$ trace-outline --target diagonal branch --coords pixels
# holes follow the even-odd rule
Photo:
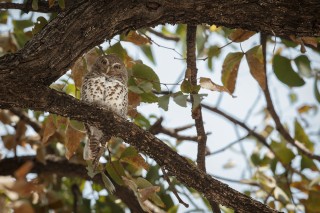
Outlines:
[[[14,98],[4,103],[3,99],[0,108],[5,107],[19,107],[30,108],[36,110],[46,111],[77,120],[93,124],[102,130],[107,131],[111,134],[121,138],[137,148],[141,152],[153,158],[159,165],[167,170],[169,175],[174,176],[181,182],[203,194],[209,200],[213,200],[225,206],[235,209],[239,212],[252,212],[252,211],[265,213],[270,212],[278,212],[245,195],[240,193],[206,174],[193,165],[183,157],[179,155],[163,142],[150,133],[145,131],[139,127],[112,113],[89,105],[79,101],[72,97],[54,90],[42,86],[32,85],[38,88],[37,93],[40,97],[47,97],[44,99],[40,99],[36,102],[31,100],[19,99],[13,102]],[[32,95],[34,93],[17,88],[16,92],[23,97],[27,95]]]
[[[27,161],[31,161],[35,164],[30,172],[40,174],[44,173],[51,174],[56,174],[62,177],[79,177],[86,180],[91,180],[96,183],[100,185],[104,186],[104,184],[100,174],[98,174],[92,179],[87,175],[87,171],[84,165],[77,164],[71,163],[67,160],[53,155],[48,155],[50,156],[46,156],[46,165],[38,161],[35,156],[23,156],[15,158],[7,158],[0,161],[0,175],[13,175],[15,171]],[[117,185],[115,182],[114,184],[116,188],[115,195],[121,199],[133,212],[144,212],[142,209],[133,192],[127,188],[123,186]]]
[[[267,109],[269,112],[275,123],[276,127],[279,133],[283,136],[285,140],[295,147],[302,153],[311,159],[314,159],[320,161],[320,155],[317,155],[310,152],[304,145],[299,142],[295,141],[295,140],[289,133],[282,124],[278,115],[274,107],[274,106],[270,93],[267,81],[267,77],[266,54],[266,47],[267,37],[265,34],[261,34],[261,39],[262,49],[263,53],[264,67],[266,86],[263,90],[263,91],[267,105]]]

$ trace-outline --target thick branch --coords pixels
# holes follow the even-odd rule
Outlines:
[[[37,94],[41,97],[47,97],[44,99],[40,99],[36,102],[24,100],[13,103],[6,103],[12,106],[30,108],[36,110],[42,110],[68,117],[81,121],[93,124],[105,131],[107,131],[111,134],[124,139],[128,143],[136,147],[141,152],[156,160],[159,165],[167,170],[169,175],[174,176],[181,182],[203,194],[209,200],[213,200],[225,206],[235,209],[239,212],[277,212],[259,202],[254,200],[247,196],[242,194],[222,183],[214,179],[193,165],[189,163],[186,159],[179,155],[168,146],[150,133],[145,131],[139,127],[110,112],[97,108],[91,106],[85,103],[79,101],[65,94],[43,87],[38,87],[35,85],[38,90]],[[26,91],[18,91],[24,96]]]
[[[87,180],[91,180],[96,183],[104,187],[104,184],[100,174],[95,176],[92,180],[87,174],[85,166],[78,164],[74,164],[65,159],[51,155],[46,157],[46,165],[45,165],[38,161],[35,156],[28,156],[13,158],[7,158],[0,161],[0,175],[13,175],[15,171],[27,161],[31,161],[35,164],[30,172],[40,174],[44,173],[51,174],[56,174],[62,177],[79,177]],[[135,198],[134,193],[126,187],[117,185],[115,182],[114,184],[116,188],[115,195],[121,199],[133,212],[144,212],[140,206],[139,202]]]
[[[261,31],[269,35],[286,36],[292,35],[301,36],[320,36],[320,3],[316,1],[303,2],[296,0],[290,2],[269,0],[264,2],[258,0],[250,1],[237,0],[229,1],[218,1],[204,0],[196,2],[189,0],[172,1],[168,0],[150,1],[130,1],[126,0],[118,1],[91,0],[77,2],[68,9],[62,12],[30,41],[18,53],[4,56],[0,60],[0,74],[5,83],[9,78],[11,80],[3,86],[11,85],[13,80],[19,81],[24,80],[25,82],[36,81],[49,85],[63,74],[76,60],[79,56],[100,43],[130,29],[137,29],[167,23],[187,23],[200,24],[205,23],[234,28],[241,28],[256,31]],[[298,14],[309,14],[307,15],[296,15]]]
[[[62,10],[59,6],[57,2],[51,7],[49,7],[49,5],[48,1],[38,1],[38,8],[37,10],[33,9],[32,4],[32,0],[28,0],[26,3],[22,4],[17,3],[5,2],[0,3],[0,9],[15,9],[23,11],[23,12],[27,13],[31,11],[36,12],[46,13],[61,12]],[[66,8],[65,9],[70,7],[73,4],[78,1],[79,3],[79,0],[64,0]]]

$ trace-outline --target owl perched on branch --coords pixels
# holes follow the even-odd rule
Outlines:
[[[84,78],[81,93],[81,99],[86,102],[103,108],[107,110],[110,110],[124,118],[126,118],[128,101],[128,90],[127,86],[128,74],[124,64],[120,58],[113,54],[105,55],[98,58]],[[104,152],[106,143],[111,139],[112,135],[105,134],[99,129],[93,126],[87,124],[85,125],[89,140],[87,142],[84,149],[84,160],[93,160],[93,164],[96,168],[100,158]]]

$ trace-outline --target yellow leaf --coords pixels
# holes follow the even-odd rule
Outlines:
[[[79,146],[80,142],[85,135],[86,134],[75,129],[70,125],[69,124],[66,134],[66,143],[65,141],[66,154],[65,154],[67,159],[69,159],[72,157]]]
[[[139,34],[134,31],[130,31],[126,37],[125,40],[133,43],[140,46],[141,45],[150,44],[150,40],[147,38]]]
[[[246,57],[250,70],[250,72],[251,74],[258,83],[263,90],[266,88],[266,79],[265,70],[264,72],[265,67],[263,58],[262,47],[260,46],[256,46],[246,52]]]
[[[47,143],[49,138],[54,134],[56,130],[56,126],[54,120],[53,115],[49,115],[44,126],[44,131],[42,139],[42,143]]]
[[[242,42],[246,40],[255,34],[256,34],[256,32],[248,31],[241,29],[237,29],[235,30],[229,35],[229,39],[233,41],[234,42]]]
[[[219,30],[221,28],[216,26],[216,25],[211,25],[209,29],[211,32],[215,32]]]
[[[311,110],[317,110],[317,106],[315,105],[304,105],[298,108],[298,110],[299,114],[306,113],[310,111]]]
[[[223,86],[221,86],[212,82],[210,78],[206,78],[202,77],[200,79],[200,86],[205,89],[212,90],[210,91],[226,92],[230,94],[231,95],[230,91],[225,87]]]
[[[16,170],[14,174],[17,179],[25,179],[26,176],[32,168],[33,167],[33,163],[32,161],[28,161],[25,163],[20,167]]]

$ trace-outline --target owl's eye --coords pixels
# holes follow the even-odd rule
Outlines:
[[[119,63],[115,63],[114,65],[113,63],[113,68],[116,69],[121,69],[121,65]]]
[[[109,64],[108,59],[104,58],[103,57],[102,64],[106,65]]]

